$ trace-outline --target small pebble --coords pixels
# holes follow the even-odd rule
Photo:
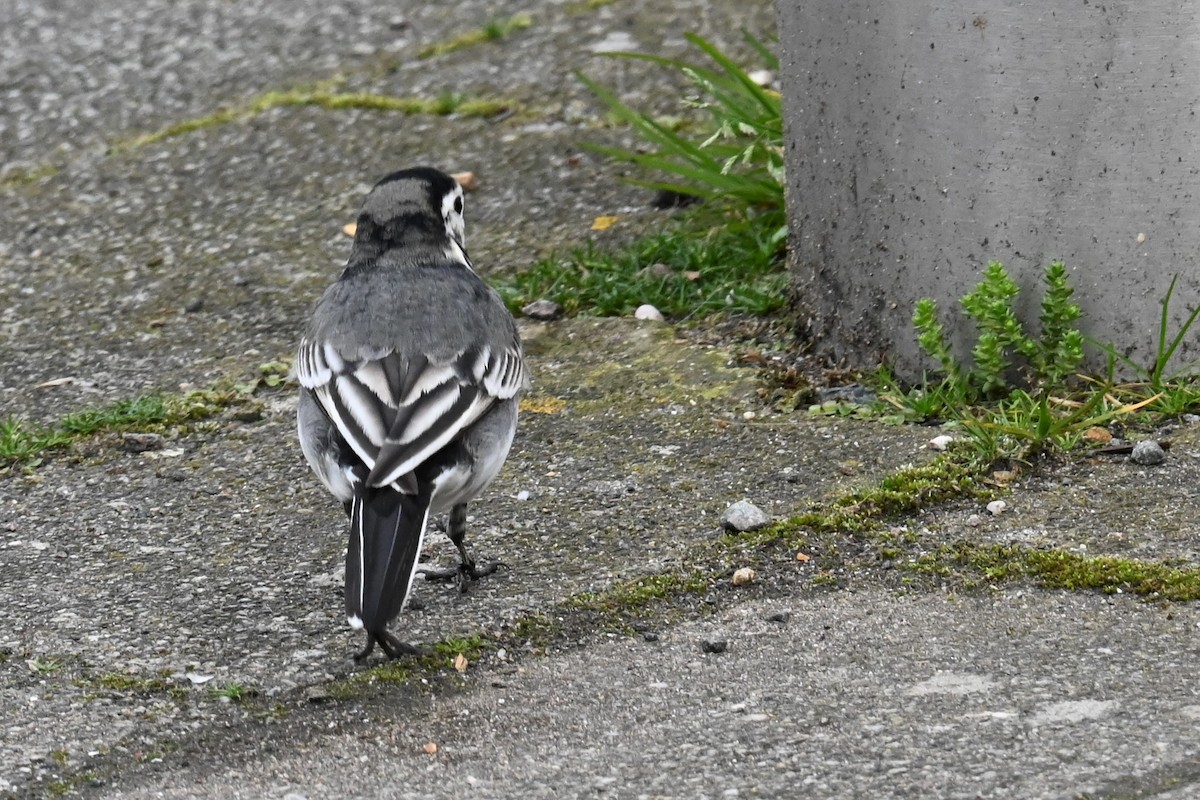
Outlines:
[[[939,451],[945,451],[953,440],[953,437],[948,435],[943,434],[935,437],[929,440],[929,446],[933,449]]]
[[[195,313],[201,311],[204,306],[204,302],[203,298],[195,298],[187,303],[184,307],[184,311],[187,313]]]
[[[728,507],[721,517],[720,522],[725,529],[732,532],[743,532],[756,530],[764,527],[770,523],[770,517],[758,507],[745,500],[739,500]]]
[[[516,498],[519,501],[526,501],[530,499],[531,493],[527,490],[522,490],[517,493]]]
[[[747,76],[752,82],[761,87],[770,87],[775,81],[775,74],[769,70],[762,69],[749,72]]]
[[[1140,465],[1158,465],[1163,463],[1166,458],[1166,453],[1157,442],[1150,440],[1144,440],[1136,443],[1133,448],[1130,460]]]
[[[642,304],[634,311],[634,317],[639,320],[664,321],[664,317],[660,311],[652,305],[648,304]]]
[[[753,568],[744,567],[736,570],[732,577],[732,584],[735,586],[741,586],[751,584],[756,578],[756,572]]]
[[[659,641],[660,637],[658,633],[651,631],[645,631],[642,635],[643,640],[647,642],[655,642]]]
[[[986,509],[990,515],[996,516],[1004,512],[1007,508],[1007,503],[1002,500],[995,500],[987,504]]]
[[[541,321],[552,321],[562,317],[563,309],[561,305],[549,299],[538,299],[526,305],[522,308],[522,313],[529,318]]]
[[[706,640],[701,641],[701,648],[704,653],[717,654],[723,653],[727,650],[728,644],[727,640]]]
[[[972,513],[966,520],[967,525],[972,527],[976,527],[980,526],[983,522],[983,518],[981,515]]]
[[[774,623],[785,624],[789,622],[791,618],[791,612],[786,610],[775,612],[766,617],[766,620]]]

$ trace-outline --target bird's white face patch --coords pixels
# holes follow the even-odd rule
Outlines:
[[[446,228],[447,235],[461,247],[465,249],[465,220],[463,215],[464,203],[464,191],[462,186],[456,182],[454,188],[442,198],[442,215]]]

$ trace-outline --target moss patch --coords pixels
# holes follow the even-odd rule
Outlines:
[[[10,170],[8,175],[0,182],[0,188],[10,188],[28,185],[58,173],[61,169],[57,166],[50,164],[39,164],[26,169],[16,169]]]
[[[512,16],[492,19],[483,26],[466,31],[446,40],[425,45],[418,50],[418,58],[423,59],[435,57],[480,44],[501,39],[512,33],[532,26],[534,20],[527,14],[516,14]]]
[[[992,584],[1017,579],[1032,579],[1045,588],[1100,591],[1108,594],[1127,593],[1150,598],[1177,601],[1200,601],[1200,569],[1185,565],[1110,556],[1084,556],[1059,549],[1036,549],[1013,545],[984,545],[961,541],[940,548],[915,560],[907,569],[945,579],[957,579],[967,584],[982,583]]]
[[[656,602],[676,595],[702,593],[711,587],[714,580],[699,569],[681,573],[669,573],[644,576],[627,580],[603,592],[578,594],[564,601],[563,606],[569,609],[609,614],[642,609]]]
[[[331,110],[360,109],[402,113],[408,115],[422,114],[440,116],[455,114],[463,116],[488,117],[510,110],[517,106],[514,102],[498,99],[473,98],[457,93],[445,93],[435,98],[404,97],[363,92],[336,92],[328,88],[330,81],[316,87],[267,92],[239,105],[224,108],[205,116],[181,121],[155,131],[115,142],[111,151],[125,151],[196,131],[246,119],[278,107],[314,106]]]
[[[171,688],[163,678],[152,678],[122,673],[105,673],[96,679],[96,683],[105,688],[116,691],[144,694],[166,693]]]
[[[862,534],[875,530],[886,520],[904,515],[916,514],[926,509],[958,498],[969,497],[979,500],[991,500],[996,492],[979,484],[976,471],[968,465],[949,457],[942,457],[928,464],[905,468],[886,476],[876,484],[845,493],[830,501],[815,504],[809,510],[757,532],[743,535],[743,541],[751,541],[760,545],[778,542],[801,546],[811,533]]]
[[[32,467],[37,465],[44,453],[64,450],[78,440],[101,433],[134,431],[143,432],[163,432],[209,419],[229,409],[240,407],[242,413],[252,416],[260,412],[261,403],[255,396],[257,390],[282,386],[288,365],[277,361],[260,366],[258,375],[247,381],[225,380],[205,389],[178,394],[152,394],[70,413],[53,425],[39,425],[10,416],[0,420],[0,470],[17,466]]]

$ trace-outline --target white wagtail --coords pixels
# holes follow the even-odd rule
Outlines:
[[[345,579],[345,607],[350,626],[367,631],[367,645],[355,658],[365,659],[377,643],[389,657],[421,651],[387,632],[387,624],[401,611],[408,597],[430,515],[449,511],[447,532],[460,554],[459,578],[472,580],[495,569],[479,570],[465,548],[466,505],[496,477],[514,440],[519,394],[530,384],[516,325],[497,293],[475,273],[464,246],[463,189],[450,175],[422,166],[389,174],[375,185],[363,204],[347,266],[318,302],[299,347],[296,368],[301,387],[298,411],[298,437],[309,465],[333,495],[343,502],[351,523]]]

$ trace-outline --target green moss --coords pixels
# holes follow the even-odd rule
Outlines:
[[[151,678],[121,673],[106,673],[96,679],[96,683],[105,688],[117,691],[147,694],[163,692],[167,691],[169,687],[166,681],[160,678]]]
[[[50,176],[57,174],[61,170],[58,166],[50,164],[43,164],[30,167],[28,170],[12,170],[0,183],[0,189],[5,189],[28,185]]]
[[[618,0],[581,0],[578,2],[572,2],[567,4],[564,9],[567,14],[576,15],[587,13],[618,2]]]
[[[645,576],[626,580],[603,592],[576,594],[562,603],[565,608],[581,611],[587,611],[611,615],[643,609],[661,600],[686,594],[704,593],[710,589],[714,579],[698,569],[684,573],[670,573]]]
[[[812,579],[812,585],[818,587],[835,588],[839,586],[840,582],[837,576],[831,572],[827,571],[823,571],[814,575]]]
[[[492,19],[479,28],[466,31],[442,42],[437,42],[421,47],[417,54],[418,58],[425,59],[442,55],[486,42],[499,40],[512,33],[532,26],[534,20],[527,14],[517,14],[508,17]]]
[[[882,522],[902,516],[916,514],[928,508],[959,498],[968,497],[979,500],[991,500],[996,492],[979,484],[976,470],[963,462],[944,456],[928,464],[904,468],[885,477],[876,484],[845,493],[830,501],[815,504],[809,510],[756,532],[739,535],[743,540],[762,545],[777,542],[802,546],[810,533],[862,534],[877,531]],[[884,541],[888,541],[891,535],[885,535]]]
[[[253,396],[260,389],[277,387],[283,382],[278,373],[278,361],[261,366],[260,375],[247,382],[222,381],[209,388],[178,394],[153,394],[69,413],[53,425],[39,425],[10,416],[0,420],[0,469],[16,465],[35,467],[44,453],[65,449],[78,440],[101,433],[132,431],[143,432],[167,432],[178,427],[199,424],[231,408],[238,407],[244,412],[261,411],[261,402]]]
[[[961,541],[940,548],[919,558],[907,567],[911,570],[945,579],[954,578],[962,581],[992,584],[1021,579],[1032,579],[1045,588],[1100,591],[1108,594],[1123,593],[1173,601],[1200,601],[1200,569],[1186,565],[1109,556],[1084,556],[1059,549],[1035,549],[1016,545],[978,544]]]
[[[436,98],[403,97],[362,92],[345,93],[328,90],[328,82],[317,87],[267,92],[239,105],[222,109],[205,116],[182,121],[158,130],[114,143],[112,151],[129,150],[178,136],[248,118],[278,107],[314,106],[331,110],[360,109],[394,112],[410,115],[420,114],[442,116],[453,114],[478,117],[492,116],[514,108],[516,103],[498,99],[473,98],[457,93],[445,93]]]
[[[469,636],[449,639],[436,643],[433,647],[433,652],[425,658],[432,661],[434,666],[438,666],[444,663],[452,664],[456,657],[462,656],[471,660],[479,659],[491,646],[483,637],[477,634]]]
[[[507,640],[527,645],[534,648],[544,648],[550,644],[562,627],[561,623],[557,622],[549,615],[540,613],[533,613],[516,620],[509,628],[504,636]]]

